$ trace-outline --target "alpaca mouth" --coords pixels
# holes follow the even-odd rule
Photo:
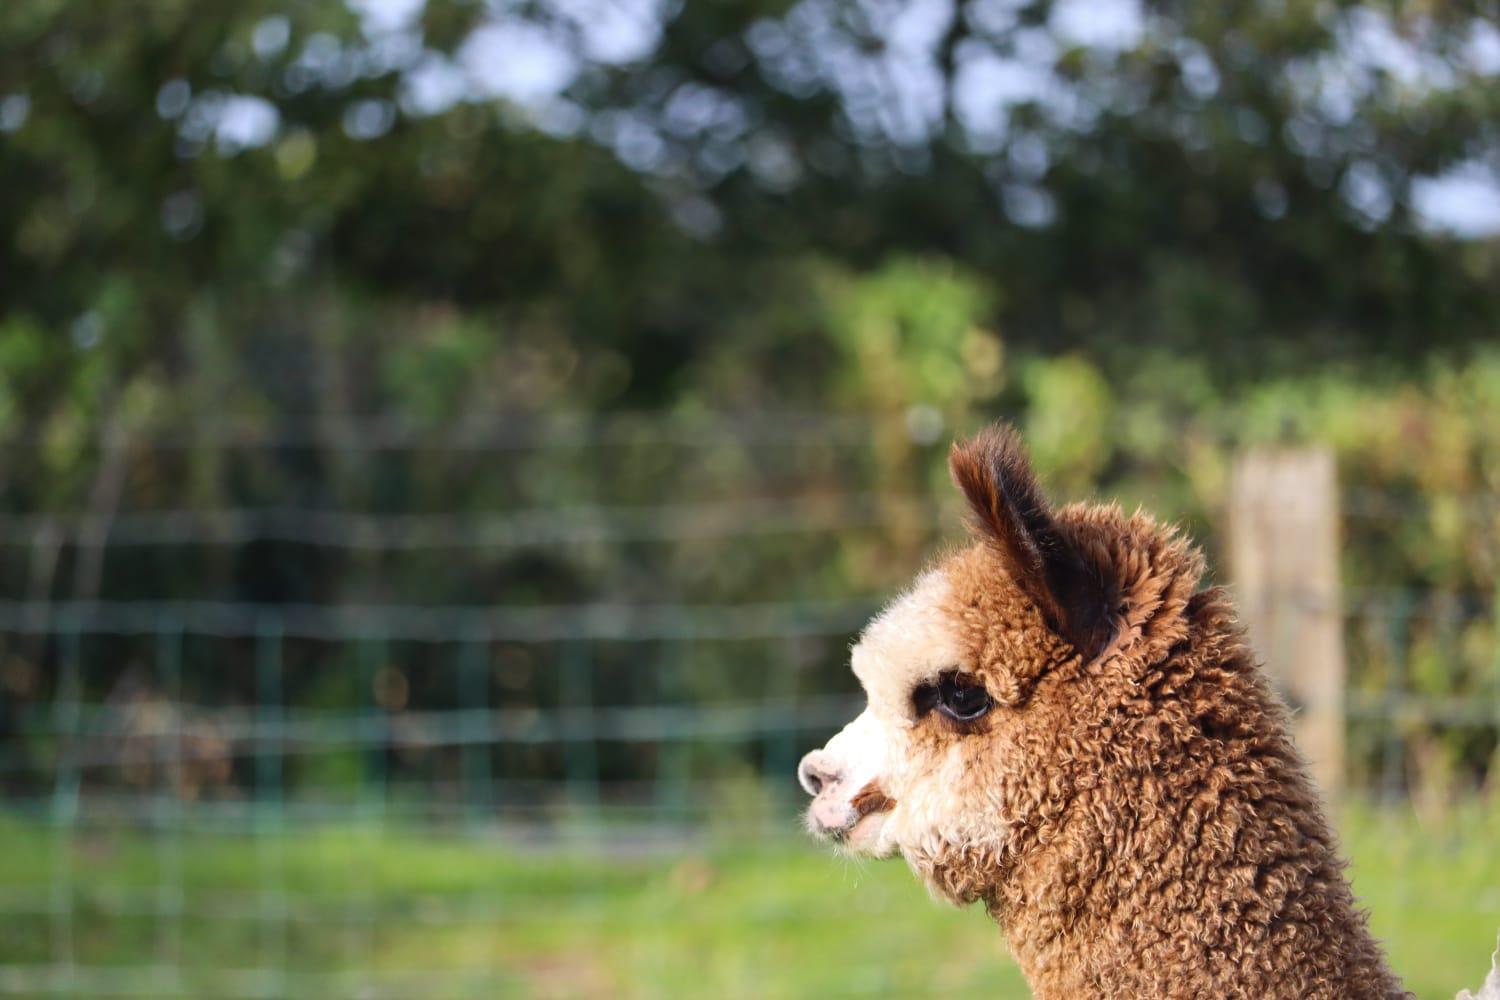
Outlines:
[[[885,823],[888,812],[857,812],[850,809],[844,822],[833,824],[824,823],[816,811],[810,810],[807,819],[808,830],[817,837],[849,850],[862,851],[874,846]]]
[[[876,849],[886,819],[895,806],[896,802],[871,782],[850,800],[842,800],[834,789],[815,800],[807,815],[807,824],[810,831],[821,839],[828,840],[843,848],[862,853],[879,853]]]
[[[874,853],[874,849],[878,842],[886,821],[887,812],[861,814],[852,825],[834,834],[833,838],[836,843],[847,849]]]

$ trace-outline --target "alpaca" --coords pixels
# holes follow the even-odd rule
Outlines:
[[[1037,997],[1404,997],[1355,902],[1323,808],[1288,734],[1287,712],[1265,682],[1222,588],[1199,589],[1205,558],[1174,529],[1110,505],[1048,506],[1016,433],[1000,426],[952,448],[949,470],[972,511],[972,543],[940,560],[869,624],[852,652],[851,665],[867,696],[867,708],[824,747],[801,760],[798,779],[811,795],[808,828],[860,856],[902,856],[936,894],[960,905],[980,900],[1000,926]]]

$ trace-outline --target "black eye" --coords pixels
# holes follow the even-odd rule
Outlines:
[[[913,705],[916,715],[920,717],[935,708],[950,719],[962,722],[973,721],[986,713],[992,705],[984,687],[970,681],[961,680],[959,674],[949,673],[942,676],[934,683],[922,685],[913,692]]]
[[[970,684],[960,684],[955,677],[945,676],[938,681],[938,708],[944,714],[957,721],[971,721],[983,715],[990,707],[990,699],[985,689],[981,686]]]

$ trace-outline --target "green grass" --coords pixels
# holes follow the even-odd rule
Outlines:
[[[166,973],[179,968],[186,995],[537,996],[800,996],[939,994],[1025,997],[1027,991],[997,932],[980,910],[957,911],[931,901],[901,863],[857,865],[789,837],[749,844],[731,839],[692,849],[611,857],[582,847],[519,848],[488,838],[326,829],[265,839],[181,835],[175,853],[141,836],[82,834],[63,850],[46,829],[9,821],[0,831],[0,993],[44,992],[38,977],[70,935],[73,957],[90,978],[73,982],[77,992],[163,993]],[[1500,924],[1500,866],[1496,814],[1472,807],[1425,826],[1411,815],[1350,809],[1343,823],[1355,884],[1396,967],[1419,997],[1446,997],[1482,981]],[[72,921],[55,919],[70,901],[53,889],[72,870]],[[173,918],[172,871],[181,872],[183,918]]]

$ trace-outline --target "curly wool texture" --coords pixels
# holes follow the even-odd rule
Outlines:
[[[1404,997],[1358,910],[1318,797],[1288,736],[1286,712],[1264,681],[1222,589],[1198,589],[1205,565],[1201,554],[1172,530],[1114,507],[1074,505],[1055,512],[1049,544],[1071,551],[1108,584],[1112,638],[1091,658],[1061,638],[1055,621],[1016,579],[1016,564],[1004,548],[984,539],[944,560],[938,570],[949,583],[946,610],[967,649],[963,658],[998,702],[980,732],[914,731],[914,749],[964,739],[968,787],[1004,830],[981,844],[944,843],[906,852],[909,863],[939,892],[956,902],[982,901],[1000,923],[1037,997]]]

